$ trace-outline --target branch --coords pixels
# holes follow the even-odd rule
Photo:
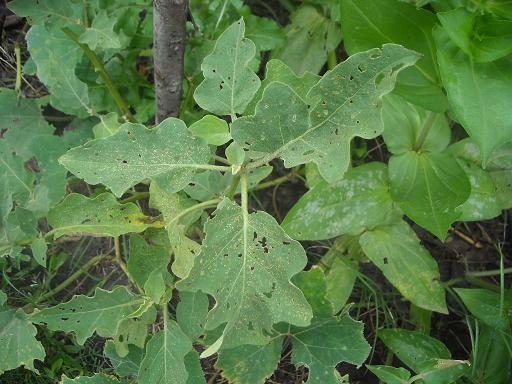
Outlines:
[[[188,9],[187,0],[154,0],[154,22],[153,26],[154,32],[154,72],[156,99],[156,122],[157,124],[169,116],[177,117],[179,114],[182,90],[182,86],[184,69],[184,54],[186,38],[186,24]]]

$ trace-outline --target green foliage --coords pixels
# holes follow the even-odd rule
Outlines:
[[[0,88],[0,265],[3,277],[0,289],[0,373],[22,366],[37,373],[34,363],[65,383],[205,384],[206,380],[199,359],[218,354],[215,366],[230,383],[263,383],[273,374],[285,352],[293,366],[308,368],[308,384],[343,383],[340,362],[360,366],[367,361],[371,348],[363,335],[364,306],[375,305],[378,337],[406,368],[369,364],[369,371],[387,384],[507,383],[512,375],[510,348],[512,344],[510,288],[479,283],[487,288],[447,288],[460,281],[441,282],[438,264],[416,233],[416,223],[443,242],[455,222],[493,219],[512,206],[512,136],[510,116],[512,10],[504,1],[307,0],[303,2],[279,1],[289,14],[289,23],[283,28],[274,20],[256,15],[241,1],[190,1],[195,25],[188,24],[183,105],[178,118],[172,116],[152,128],[154,93],[151,84],[152,9],[150,0],[98,1],[13,0],[8,7],[31,23],[26,37],[30,60],[18,75],[36,74],[50,96],[31,99],[16,91]],[[449,349],[426,329],[411,331],[395,327],[406,322],[388,307],[393,299],[409,301],[413,325],[415,311],[421,311],[429,319],[442,319],[458,302],[465,313],[473,345],[467,360],[453,360]],[[94,334],[105,339],[103,354],[113,366],[108,375],[84,366],[70,372],[59,368],[71,359],[68,354],[81,349]],[[278,220],[277,189],[283,182],[303,180],[308,190],[290,209],[281,224],[265,210],[269,205],[259,190],[274,186],[273,203]],[[66,288],[98,263],[117,263],[127,283],[113,286],[107,277],[65,301]],[[74,240],[88,236],[112,238],[114,246],[78,266],[62,282],[56,277],[61,265],[74,265],[80,252]],[[364,273],[370,261],[396,290],[382,295],[380,285]],[[381,162],[365,148],[382,134],[384,143],[377,142]],[[68,332],[77,340],[59,354]],[[445,290],[461,299],[446,304]],[[306,251],[297,240],[318,242]],[[291,171],[283,176],[280,159]],[[350,56],[338,64],[337,60],[346,51]]]

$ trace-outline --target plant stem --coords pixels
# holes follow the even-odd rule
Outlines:
[[[21,89],[22,72],[21,57],[21,51],[20,46],[17,42],[15,46],[16,67],[16,77],[15,90],[18,94],[19,93]]]
[[[35,302],[37,304],[57,294],[63,290],[76,280],[79,277],[101,261],[101,260],[106,258],[105,255],[97,255],[90,259],[84,264],[74,273],[56,287],[36,299]]]
[[[337,65],[337,63],[336,50],[332,50],[334,51],[329,52],[327,60],[328,69],[331,70]]]
[[[259,184],[250,190],[253,191],[257,191],[272,187],[278,185],[295,178],[297,174],[297,171],[293,171],[291,172],[278,178]]]
[[[240,176],[234,176],[230,185],[227,191],[226,196],[231,199],[233,199],[234,196],[238,187],[240,180]]]
[[[96,71],[105,83],[106,86],[118,107],[127,120],[131,122],[136,122],[128,106],[120,94],[117,88],[109,76],[104,67],[103,64],[94,51],[89,48],[88,45],[84,44],[79,41],[79,36],[72,31],[68,28],[62,28],[63,32],[81,48],[94,66]]]
[[[428,135],[434,123],[437,116],[435,112],[428,112],[428,115],[422,127],[416,143],[413,150],[415,151],[419,151],[422,147],[423,146]]]
[[[133,194],[133,195],[121,200],[120,201],[121,204],[123,204],[140,200],[147,198],[151,195],[150,194],[149,192],[137,192]]]
[[[225,158],[221,156],[216,155],[212,155],[212,158],[219,162],[227,165],[231,165],[229,161]]]
[[[167,226],[174,222],[178,220],[182,217],[196,210],[206,208],[211,208],[216,206],[222,199],[221,198],[217,198],[215,199],[210,200],[200,203],[196,204],[180,212],[176,215],[168,222],[165,223],[165,226]]]

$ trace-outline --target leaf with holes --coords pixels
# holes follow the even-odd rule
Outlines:
[[[260,80],[250,67],[250,62],[254,58],[256,51],[255,45],[251,40],[244,38],[245,26],[244,20],[240,19],[227,28],[219,37],[212,52],[203,60],[201,67],[205,79],[196,89],[194,93],[194,99],[201,108],[218,115],[231,115],[242,114],[260,86]]]
[[[90,297],[81,295],[73,297],[70,301],[48,308],[38,311],[31,315],[30,320],[36,323],[45,323],[49,329],[55,331],[59,330],[69,332],[75,332],[78,345],[83,345],[86,340],[96,331],[99,335],[106,337],[112,337],[117,333],[120,323],[139,308],[144,301],[143,297],[131,293],[124,286],[118,286],[111,291],[107,291],[100,288],[96,288],[94,296]]]
[[[273,324],[284,321],[298,325],[308,325],[311,318],[311,309],[299,289],[290,283],[290,278],[303,269],[306,263],[306,255],[300,244],[288,237],[271,216],[263,212],[248,214],[239,206],[226,198],[218,206],[214,218],[208,221],[205,226],[206,238],[203,243],[201,252],[195,259],[194,265],[187,278],[177,284],[178,290],[194,292],[200,290],[213,296],[217,305],[209,312],[205,329],[211,330],[225,324],[222,336],[222,348],[228,348],[244,344],[265,344],[269,339]]]
[[[287,168],[314,161],[318,166],[320,173],[328,182],[334,182],[342,178],[349,165],[350,155],[350,142],[353,137],[374,138],[382,132],[382,126],[380,102],[381,97],[392,90],[397,74],[403,69],[413,64],[418,58],[417,54],[398,45],[388,44],[379,49],[374,49],[354,55],[328,72],[312,87],[307,96],[307,101],[302,98],[290,87],[280,82],[275,82],[267,86],[260,101],[257,105],[255,115],[243,117],[233,122],[231,132],[235,141],[247,150],[247,156],[252,159],[258,159],[260,164],[278,157],[282,158]]]
[[[60,158],[60,162],[69,170],[76,175],[91,184],[101,183],[109,187],[116,196],[121,197],[127,189],[140,182],[150,178],[158,180],[172,192],[178,191],[185,187],[197,169],[207,169],[214,166],[207,166],[210,155],[209,147],[203,140],[193,137],[181,120],[174,118],[168,118],[151,130],[139,124],[125,124],[113,135],[106,138],[92,140],[82,146],[72,149]]]
[[[87,234],[99,236],[110,236],[114,237],[131,232],[141,232],[152,225],[148,221],[149,217],[145,216],[137,205],[133,203],[122,204],[118,203],[114,196],[109,193],[103,193],[93,198],[89,198],[79,194],[73,193],[68,195],[65,199],[48,213],[48,222],[53,228],[54,237],[57,238],[66,234]]]

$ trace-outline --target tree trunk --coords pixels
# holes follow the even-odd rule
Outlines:
[[[186,39],[187,0],[154,0],[154,73],[156,97],[156,124],[170,116],[178,117],[180,106],[184,67],[184,54]]]

